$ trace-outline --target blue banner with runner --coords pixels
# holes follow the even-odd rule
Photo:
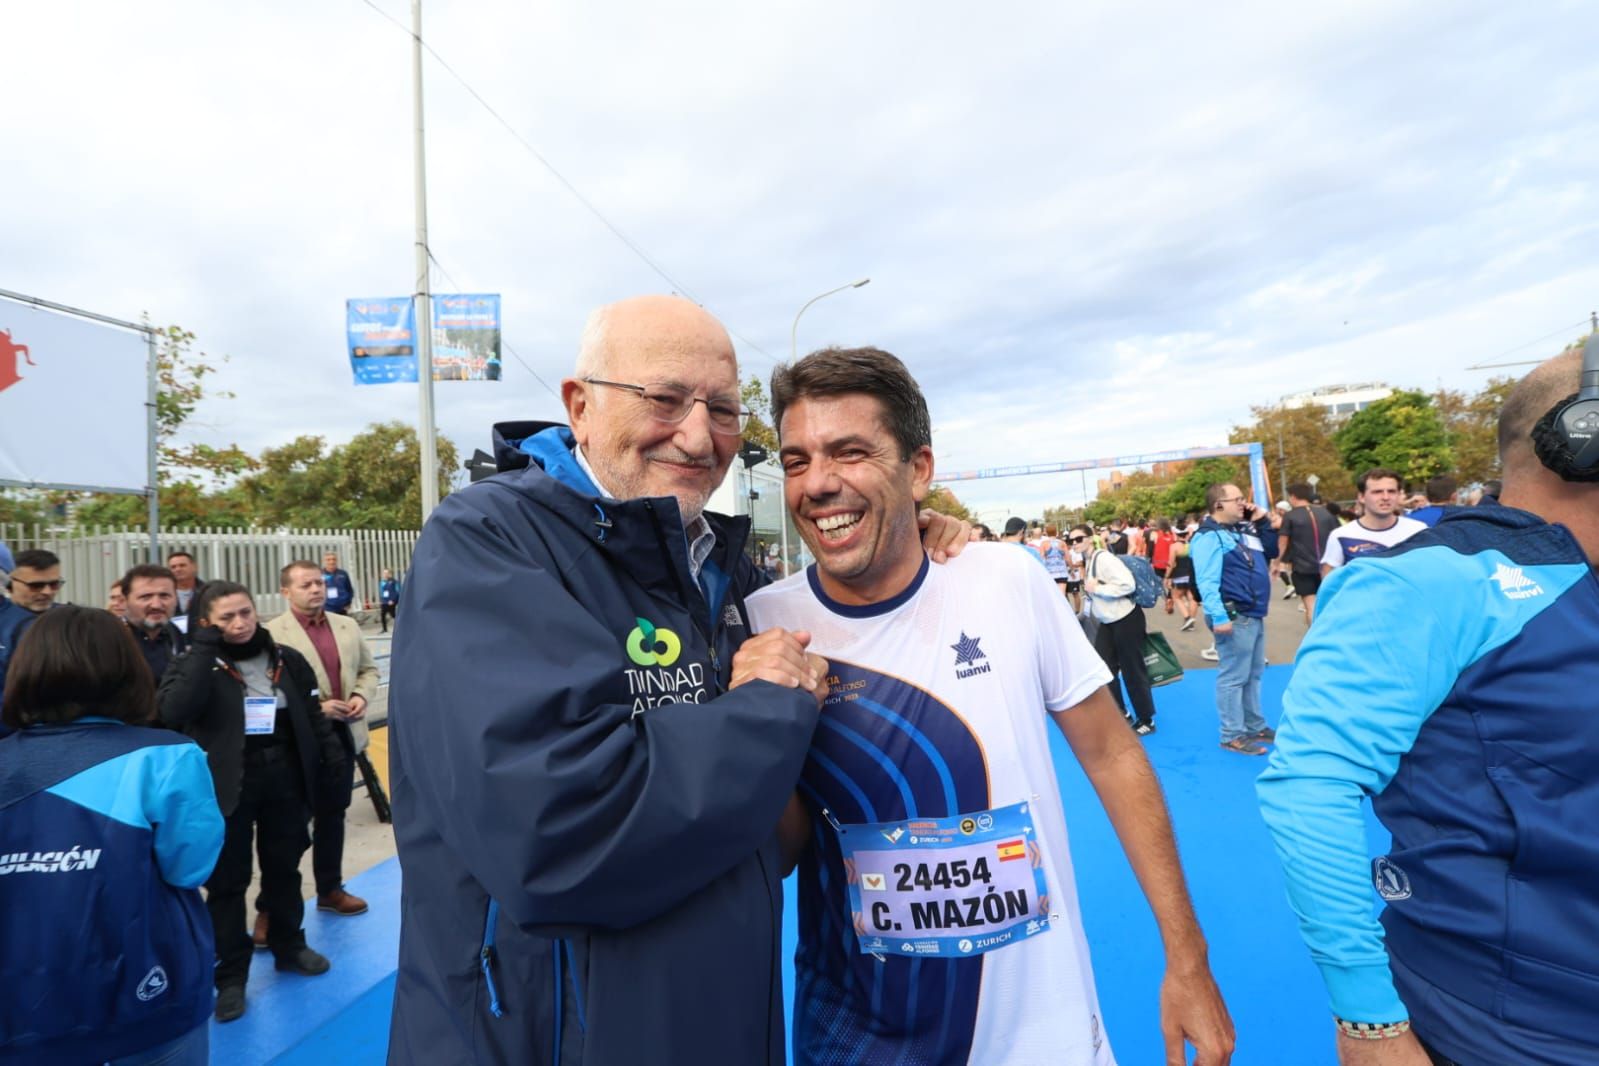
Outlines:
[[[502,374],[500,296],[496,294],[435,295],[431,300],[433,324],[432,343],[433,380],[438,381],[499,381]],[[347,300],[347,338],[354,380],[357,385],[417,382],[417,369],[414,300],[403,297]]]
[[[355,385],[381,384],[417,381],[414,302],[410,297],[347,300],[347,339]]]
[[[501,343],[500,296],[496,294],[461,294],[434,297],[432,303],[434,326],[432,355],[435,381],[498,381],[501,376]]]

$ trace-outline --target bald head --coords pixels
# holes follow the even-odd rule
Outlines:
[[[616,368],[631,353],[692,355],[698,358],[721,359],[737,368],[733,347],[725,329],[715,317],[691,301],[677,296],[649,295],[629,298],[601,307],[590,315],[582,335],[574,376],[633,381],[637,378],[613,377],[623,372]]]
[[[1531,439],[1531,431],[1545,413],[1566,398],[1578,391],[1583,349],[1574,346],[1540,365],[1518,382],[1507,397],[1501,411],[1498,426],[1498,442],[1501,461],[1506,469],[1529,462],[1538,463]]]

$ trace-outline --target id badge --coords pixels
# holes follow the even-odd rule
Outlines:
[[[270,735],[274,731],[277,703],[276,697],[252,697],[247,696],[244,701],[245,707],[245,735]]]
[[[1049,931],[1049,900],[1041,848],[1031,819],[1029,802],[942,819],[914,819],[902,822],[837,826],[848,886],[853,925],[860,952],[877,956],[962,957],[985,953]]]

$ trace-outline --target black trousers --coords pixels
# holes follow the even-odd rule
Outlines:
[[[261,908],[270,916],[269,947],[279,959],[293,954],[305,945],[299,864],[310,842],[307,827],[310,813],[296,750],[282,744],[264,752],[246,751],[238,806],[225,820],[225,839],[217,864],[206,886],[206,904],[211,917],[217,953],[216,988],[246,984],[253,948],[246,924],[246,896],[251,878],[253,841],[261,863]]]
[[[1095,648],[1111,673],[1110,691],[1117,705],[1126,714],[1126,707],[1121,690],[1124,684],[1138,722],[1150,722],[1155,714],[1153,695],[1144,660],[1143,645],[1146,634],[1146,622],[1143,609],[1134,604],[1130,613],[1118,621],[1099,624],[1095,640]]]
[[[354,744],[348,725],[340,721],[332,724],[339,737],[344,755],[339,767],[329,772],[338,775],[329,781],[329,794],[318,798],[313,823],[313,873],[318,896],[327,895],[343,887],[342,868],[346,812],[351,800],[354,771]]]
[[[382,631],[387,632],[389,618],[397,616],[397,604],[384,603],[380,605],[380,623],[382,627]]]

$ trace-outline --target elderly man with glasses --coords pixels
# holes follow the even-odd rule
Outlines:
[[[751,638],[744,598],[766,582],[744,553],[750,522],[705,511],[740,446],[745,419],[734,352],[726,330],[702,308],[679,297],[637,297],[601,309],[588,320],[573,376],[561,383],[568,424],[512,423],[495,427],[499,473],[445,499],[420,537],[406,589],[408,624],[396,630],[389,704],[396,840],[405,883],[390,1063],[781,1064],[784,1060],[780,968],[782,871],[777,826],[793,791],[828,687],[826,663],[807,651],[808,634],[774,630]],[[967,539],[966,524],[941,519],[928,540],[953,552]]]
[[[9,599],[0,600],[0,691],[3,691],[7,667],[16,646],[25,632],[39,616],[55,605],[55,601],[64,584],[61,574],[59,558],[52,552],[40,548],[17,552],[11,563],[6,587]],[[0,726],[0,735],[6,731]]]

